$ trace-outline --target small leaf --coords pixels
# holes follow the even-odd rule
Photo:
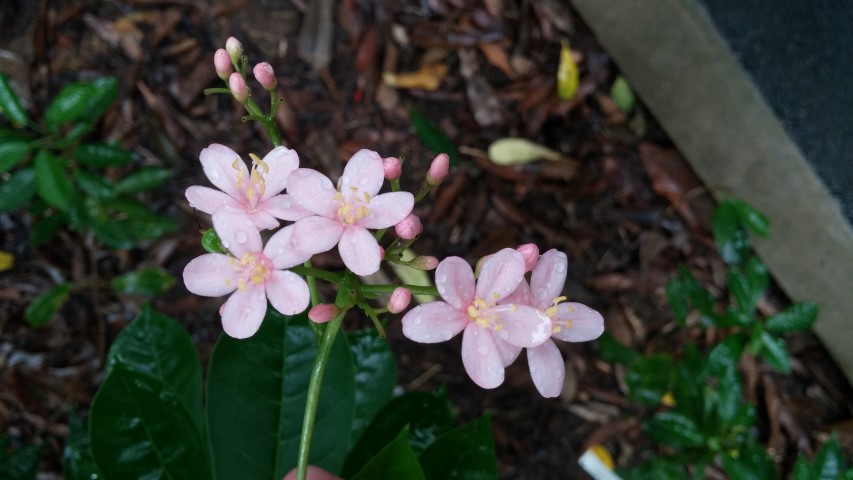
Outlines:
[[[98,200],[107,200],[115,197],[115,192],[111,184],[104,178],[83,170],[74,170],[74,179],[79,188],[89,196]]]
[[[649,406],[658,405],[665,394],[669,391],[673,377],[673,361],[671,356],[664,354],[656,354],[639,359],[634,362],[626,373],[625,379],[629,389],[629,397],[633,400]]]
[[[599,347],[602,358],[609,363],[620,363],[624,365],[629,366],[640,356],[635,350],[617,341],[609,332],[605,331],[598,340]]]
[[[809,302],[804,302],[795,304],[784,310],[770,317],[765,324],[765,328],[772,333],[779,334],[794,331],[804,330],[810,328],[816,320],[819,308],[816,304]]]
[[[633,92],[626,80],[621,75],[617,77],[612,85],[610,95],[614,102],[621,111],[628,114],[633,108],[636,100]]]
[[[89,97],[92,92],[92,88],[88,83],[75,82],[67,85],[57,94],[45,110],[45,122],[50,129],[54,131],[58,130],[61,125],[72,122],[83,116],[89,106]]]
[[[732,455],[732,453],[727,453],[721,457],[724,469],[730,478],[741,480],[777,480],[777,476],[774,462],[769,456],[766,449],[763,445],[757,444],[754,440],[748,442],[741,450],[738,455]]]
[[[415,128],[417,135],[421,139],[425,146],[437,153],[447,153],[450,158],[451,167],[457,165],[458,161],[458,154],[455,146],[448,136],[437,126],[428,121],[419,111],[412,107],[410,111],[411,120]]]
[[[212,227],[203,232],[201,243],[203,247],[207,252],[211,253],[230,254],[222,244],[221,240],[216,232]]]
[[[721,374],[730,369],[736,368],[748,340],[747,334],[739,333],[735,333],[725,338],[712,349],[708,354],[708,369],[709,373],[716,376]]]
[[[800,453],[796,462],[793,469],[791,480],[813,480],[816,478],[814,474],[811,466],[805,457]]]
[[[114,102],[118,92],[118,83],[116,78],[112,77],[101,77],[89,83],[88,106],[87,110],[80,118],[87,123],[93,124],[105,113]]]
[[[22,139],[0,139],[0,174],[4,173],[16,166],[27,157],[32,147],[32,142]]]
[[[79,162],[87,166],[94,167],[100,167],[123,166],[129,164],[133,159],[133,154],[121,146],[107,143],[92,143],[88,144],[82,144],[75,148],[73,155]]]
[[[560,99],[564,100],[568,100],[572,98],[576,95],[579,84],[579,76],[578,67],[573,57],[573,53],[568,42],[564,40],[562,44],[559,63],[557,71],[557,92]]]
[[[76,197],[76,193],[72,183],[65,171],[63,163],[61,160],[45,150],[41,150],[35,159],[35,169],[37,176],[39,194],[45,201],[48,204],[63,211],[68,211],[69,207]]]
[[[73,285],[69,282],[64,282],[41,295],[34,300],[25,310],[25,318],[32,326],[41,326],[46,324],[53,320],[58,310],[66,300],[72,289]]]
[[[487,416],[477,419],[468,424],[454,429],[442,435],[419,456],[427,480],[480,480],[497,479],[498,473],[491,427],[491,419]]]
[[[38,444],[29,445],[20,447],[8,452],[6,451],[8,439],[5,435],[0,438],[0,477],[4,480],[35,480],[36,476],[36,470],[41,459],[42,453],[42,446]]]
[[[20,127],[26,125],[29,120],[27,113],[23,108],[17,94],[11,87],[7,77],[0,71],[0,113],[4,114],[12,123],[16,127]]]
[[[98,480],[102,478],[96,467],[91,451],[86,423],[77,415],[72,411],[68,418],[69,433],[63,453],[63,474],[66,480]]]
[[[171,177],[172,173],[169,169],[158,167],[143,167],[137,170],[116,182],[114,186],[117,192],[126,194],[133,193],[138,193],[154,189],[162,185]]]
[[[352,480],[399,479],[423,480],[426,478],[416,456],[409,443],[408,428],[403,428],[395,438],[381,449],[377,454],[368,460],[364,467],[356,475],[352,476]]]
[[[774,338],[769,332],[763,331],[761,338],[762,345],[761,352],[762,357],[775,369],[781,373],[786,374],[790,373],[790,358],[784,340],[778,338]]]
[[[392,398],[393,392],[397,377],[397,368],[393,353],[390,348],[387,339],[379,337],[374,329],[366,329],[348,333],[348,338],[353,358],[355,373],[355,402],[352,429],[350,436],[350,445],[354,444],[380,409]]]
[[[815,478],[819,480],[834,480],[840,477],[843,472],[843,468],[844,458],[837,439],[837,435],[833,433],[828,442],[824,444],[818,452],[812,466],[812,470],[815,474]]]
[[[718,388],[714,392],[718,394],[717,408],[721,425],[718,431],[730,426],[736,421],[738,413],[742,403],[741,379],[737,372],[736,366],[732,366],[725,370],[723,374],[719,376]]]
[[[530,163],[530,162],[543,159],[548,160],[559,160],[564,158],[560,153],[526,139],[510,137],[501,139],[494,142],[489,146],[488,153],[489,158],[493,163],[504,166]]]
[[[748,254],[749,248],[749,239],[747,234],[741,226],[737,209],[732,201],[724,201],[714,211],[712,222],[715,241],[722,257],[725,262],[731,265],[739,265],[744,261]]]
[[[159,267],[148,267],[116,277],[112,281],[112,287],[116,292],[125,294],[149,296],[154,296],[164,292],[170,288],[175,282],[175,278],[163,269]]]
[[[667,282],[666,289],[666,297],[674,318],[679,326],[686,327],[686,319],[689,312],[689,308],[687,288],[684,284],[679,275],[675,275]]]
[[[731,203],[733,204],[739,220],[748,228],[761,237],[767,237],[769,234],[770,223],[767,217],[756,209],[748,204],[740,200],[732,200]]]
[[[24,168],[12,174],[7,181],[0,184],[0,211],[9,211],[16,210],[24,206],[32,199],[38,188],[35,169],[31,168]]]
[[[664,412],[656,415],[651,419],[645,422],[644,428],[649,437],[657,442],[681,448],[700,447],[704,445],[705,439],[695,422],[691,419],[677,412]]]

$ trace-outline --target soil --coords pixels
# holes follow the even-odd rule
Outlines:
[[[484,254],[530,242],[566,252],[570,260],[565,295],[603,312],[608,332],[641,351],[680,350],[663,288],[680,263],[688,265],[710,289],[725,294],[725,266],[715,249],[709,221],[714,202],[639,99],[631,114],[620,111],[610,94],[618,70],[574,12],[557,0],[441,0],[382,2],[369,0],[265,1],[131,0],[123,3],[88,0],[39,1],[9,0],[0,11],[0,66],[25,98],[29,112],[39,118],[49,100],[67,82],[111,75],[119,78],[120,96],[99,127],[103,136],[137,152],[140,165],[169,166],[176,174],[164,188],[146,198],[151,206],[181,221],[180,231],[142,247],[120,252],[107,250],[88,234],[65,232],[38,250],[26,244],[32,219],[26,212],[0,213],[0,250],[15,254],[15,268],[0,274],[0,427],[15,445],[45,442],[40,478],[59,478],[69,409],[84,416],[102,377],[104,354],[112,339],[137,314],[144,299],[119,295],[99,286],[104,280],[144,265],[162,266],[178,278],[187,262],[201,253],[199,228],[210,225],[206,215],[193,213],[182,194],[189,185],[207,185],[197,159],[201,149],[212,143],[224,143],[239,152],[264,154],[272,145],[259,124],[241,121],[243,109],[227,95],[204,95],[203,89],[222,86],[212,66],[213,53],[230,35],[240,39],[251,62],[269,61],[278,75],[277,96],[286,99],[277,119],[286,145],[299,152],[301,164],[338,177],[347,158],[362,147],[405,158],[403,188],[418,188],[434,155],[412,124],[413,109],[445,133],[459,151],[450,177],[415,209],[426,229],[414,248],[420,254],[463,257],[473,263]],[[620,466],[637,464],[656,450],[635,419],[651,413],[626,401],[622,370],[600,359],[597,342],[558,345],[566,357],[567,379],[561,398],[542,399],[533,387],[523,357],[508,370],[504,385],[492,391],[481,390],[466,377],[460,360],[460,338],[438,345],[419,345],[402,337],[398,322],[391,322],[387,335],[399,362],[401,387],[425,391],[445,384],[461,421],[491,413],[501,479],[588,478],[575,461],[590,444],[603,443]],[[785,377],[749,357],[742,363],[746,395],[758,403],[761,422],[756,435],[771,448],[785,476],[800,452],[810,455],[835,429],[849,454],[853,445],[853,396],[849,385],[813,334],[790,335],[793,373]],[[191,296],[179,283],[152,302],[156,309],[179,320],[189,330],[205,361],[221,330],[217,313],[221,300]],[[509,167],[492,164],[486,152],[491,143],[504,137],[524,137],[559,152],[565,158]],[[39,293],[66,279],[79,285],[53,322],[39,329],[25,324],[23,310]],[[572,100],[557,97],[556,78],[562,40],[568,40],[580,70],[580,85]],[[438,88],[391,88],[382,73],[415,73],[424,66],[444,65],[448,73],[439,79],[432,68],[419,81],[438,80]],[[774,286],[758,307],[770,315],[789,304],[782,291]],[[331,268],[343,266],[335,253],[319,256],[316,265]],[[696,341],[710,344],[718,333],[693,331]],[[347,321],[354,327],[367,322],[355,316]]]

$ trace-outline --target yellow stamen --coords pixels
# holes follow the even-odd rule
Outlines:
[[[369,193],[368,192],[364,192],[363,196],[366,203],[369,203],[371,199],[371,197]]]
[[[558,312],[558,307],[556,306],[552,306],[547,308],[546,308],[544,312],[546,316],[550,317],[554,317]]]
[[[552,335],[558,333],[562,330],[562,327],[559,325],[553,325],[552,331]]]

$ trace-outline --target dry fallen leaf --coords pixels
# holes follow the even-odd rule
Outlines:
[[[504,72],[508,77],[512,78],[515,76],[515,72],[510,62],[506,52],[499,42],[491,42],[479,44],[478,47],[492,65]]]
[[[523,138],[513,138],[511,137],[498,140],[494,142],[489,146],[488,153],[489,158],[493,163],[505,166],[523,164],[542,159],[551,160],[560,160],[564,157],[558,152]]]
[[[386,84],[392,87],[424,90],[433,91],[439,87],[448,70],[447,65],[442,63],[435,63],[424,66],[416,72],[397,74],[387,71],[383,73],[383,79]]]

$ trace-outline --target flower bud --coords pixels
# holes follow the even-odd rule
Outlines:
[[[233,67],[229,56],[225,49],[218,49],[214,55],[214,63],[216,72],[220,79],[227,81],[230,75],[233,71]]]
[[[476,264],[474,270],[474,274],[475,278],[479,278],[480,273],[485,263],[492,255],[493,254],[489,254],[479,259]]]
[[[411,293],[409,289],[402,287],[398,287],[393,292],[387,304],[387,308],[390,313],[396,314],[401,312],[407,308],[411,300]]]
[[[386,180],[392,180],[396,179],[400,177],[402,173],[402,163],[399,158],[395,157],[388,157],[383,159],[384,176]]]
[[[414,214],[410,214],[394,226],[395,232],[401,238],[405,240],[409,240],[413,239],[420,234],[423,229],[422,225],[418,217]]]
[[[229,87],[235,99],[242,104],[248,103],[248,90],[244,79],[239,73],[233,72],[229,77]]]
[[[437,258],[433,256],[418,256],[409,262],[409,266],[416,269],[428,271],[437,268],[439,262]]]
[[[311,308],[308,314],[310,320],[316,323],[325,323],[337,317],[340,313],[340,309],[334,304],[318,304]]]
[[[226,42],[226,50],[233,64],[235,65],[239,64],[243,51],[242,45],[240,41],[233,37],[229,37]]]
[[[274,71],[271,65],[265,61],[256,65],[253,69],[254,76],[264,89],[268,91],[272,91],[276,88],[277,82]]]
[[[525,272],[531,272],[538,262],[539,256],[539,251],[538,246],[532,243],[524,244],[516,248],[516,251],[520,253],[524,259]]]
[[[385,250],[380,244],[379,248],[380,252],[380,260],[384,260],[385,256]]]
[[[445,153],[441,153],[433,160],[428,171],[426,181],[429,186],[438,186],[449,173],[449,167],[450,157]]]

